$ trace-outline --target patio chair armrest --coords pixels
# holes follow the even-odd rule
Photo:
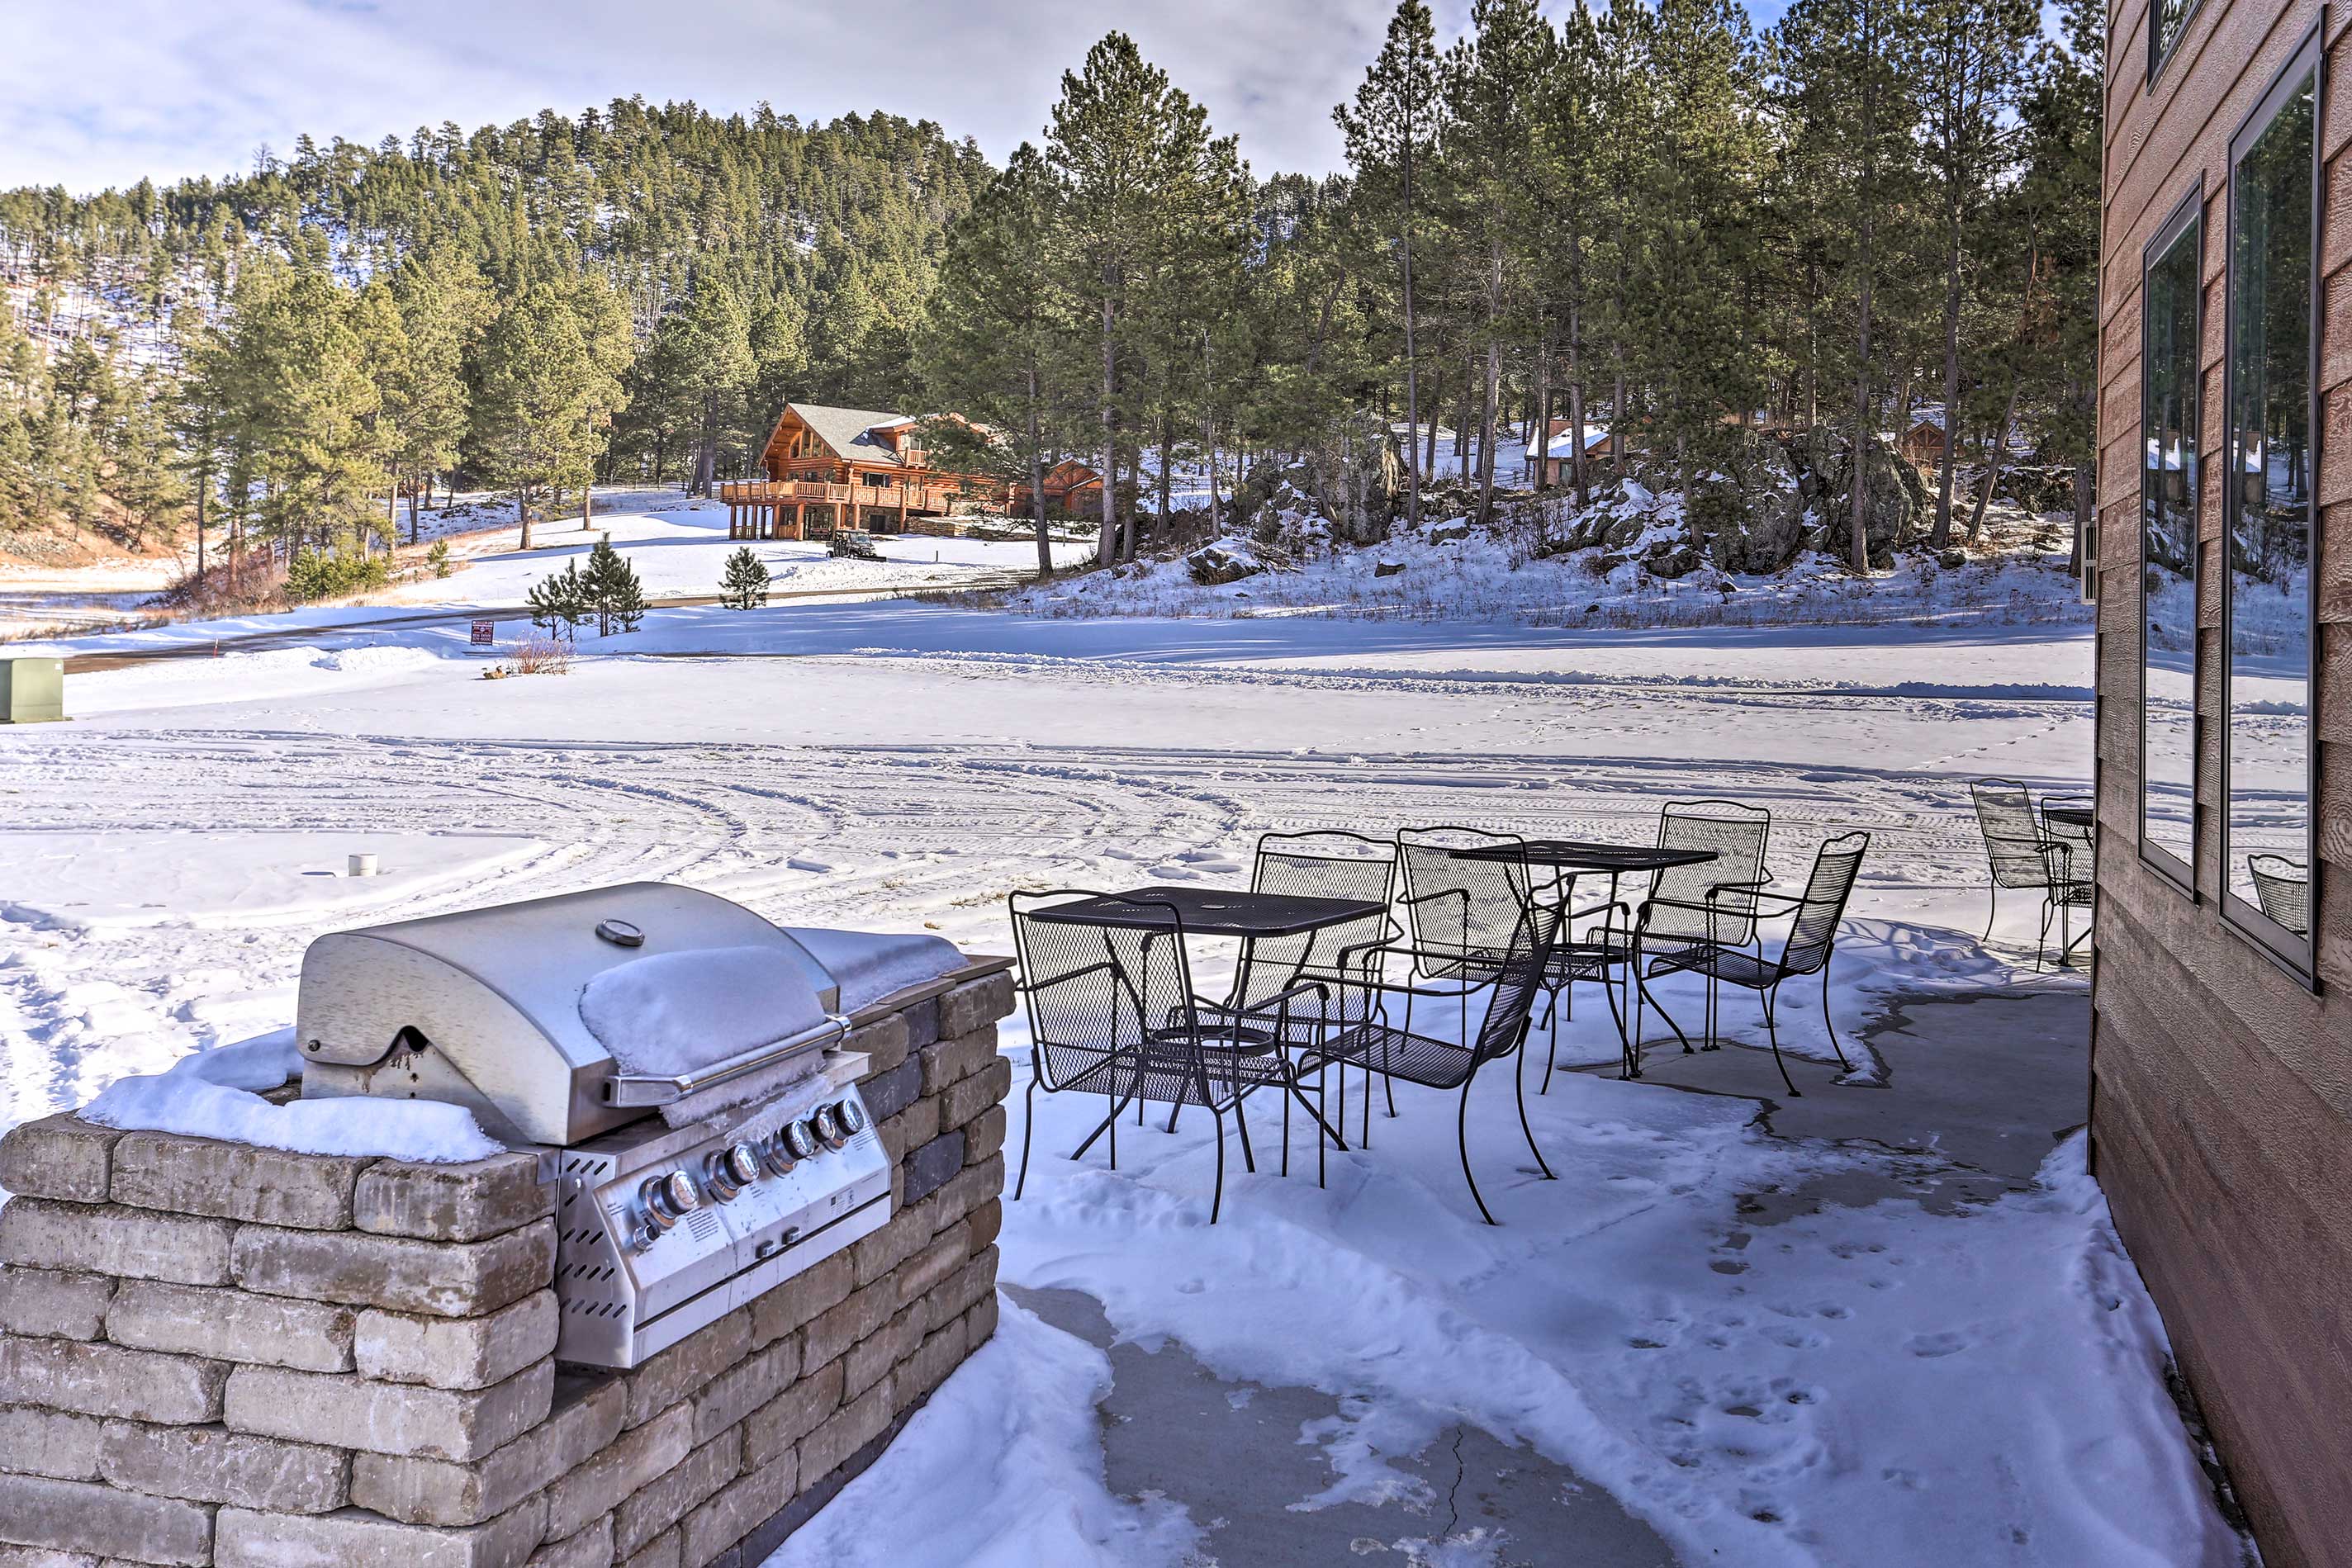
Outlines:
[[[1032,980],[1024,977],[1015,982],[1014,990],[1024,994],[1034,994],[1062,984],[1106,971],[1118,971],[1119,966],[1114,961],[1107,959],[1076,969],[1065,972],[1044,980]]]
[[[1392,917],[1383,915],[1385,930],[1380,937],[1340,946],[1333,955],[1334,967],[1345,967],[1353,955],[1393,950],[1393,945],[1404,936],[1405,933],[1396,924]],[[1298,973],[1308,973],[1314,968],[1314,965],[1303,965]]]
[[[1412,905],[1451,898],[1460,898],[1466,907],[1469,902],[1469,894],[1466,889],[1450,888],[1425,894],[1407,895],[1399,898],[1397,902],[1402,904]]]
[[[1329,986],[1320,978],[1308,978],[1295,984],[1279,992],[1245,1007],[1214,1004],[1217,1010],[1229,1016],[1249,1016],[1282,1009],[1284,1004],[1311,992],[1320,998],[1328,997]]]
[[[1733,913],[1721,904],[1711,900],[1704,902],[1657,897],[1642,900],[1640,909],[1645,925],[1647,912],[1654,908],[1668,908],[1717,915],[1723,915]]]
[[[1410,981],[1378,978],[1357,982],[1366,990],[1392,994],[1450,998],[1467,995],[1483,988],[1486,983],[1465,981],[1450,985],[1433,985]]]
[[[1460,948],[1428,948],[1409,943],[1386,946],[1384,953],[1405,957],[1435,959],[1443,962],[1460,963],[1469,962],[1466,954]]]

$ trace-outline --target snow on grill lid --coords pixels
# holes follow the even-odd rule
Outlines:
[[[629,1072],[667,1076],[687,1074],[823,1024],[828,1014],[805,972],[780,963],[772,946],[738,946],[656,954],[625,962],[591,977],[582,989],[576,1009],[590,1032]]]

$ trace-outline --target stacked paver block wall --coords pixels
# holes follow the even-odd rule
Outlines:
[[[163,1134],[110,1132],[63,1114],[17,1128],[0,1143],[0,1184],[18,1196],[0,1214],[0,1568],[88,1568],[118,1562],[247,1568],[751,1568],[869,1463],[954,1368],[993,1333],[1009,1061],[996,1054],[996,1021],[1012,1009],[1011,977],[999,971],[862,1024],[845,1047],[868,1055],[862,1090],[896,1167],[894,1217],[885,1228],[624,1374],[559,1366],[551,1198],[529,1153],[459,1166],[297,1155]]]

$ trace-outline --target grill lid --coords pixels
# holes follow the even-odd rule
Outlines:
[[[305,1094],[409,1092],[472,1103],[531,1143],[573,1144],[685,1095],[727,1082],[839,1037],[835,978],[796,940],[752,912],[711,894],[666,883],[639,883],[332,934],[315,940],[304,956],[296,1030],[308,1063]],[[583,999],[606,1039],[583,1016]]]

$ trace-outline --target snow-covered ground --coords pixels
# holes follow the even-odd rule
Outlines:
[[[178,633],[190,640],[367,618],[371,608],[385,613],[521,604],[532,585],[583,558],[599,539],[607,538],[632,564],[648,598],[716,595],[726,557],[748,543],[770,570],[772,592],[891,591],[913,587],[974,586],[1036,570],[1034,541],[877,536],[880,561],[832,557],[824,542],[730,539],[725,504],[689,498],[666,487],[614,486],[599,490],[593,527],[584,529],[576,515],[535,525],[531,549],[523,550],[512,503],[473,494],[421,514],[420,540],[448,542],[453,570],[448,579],[432,577],[418,559],[408,580],[336,605],[206,623],[205,631]],[[65,570],[0,564],[0,641],[18,639],[11,653],[38,652],[33,634],[138,619],[152,613],[145,601],[176,578],[178,566],[160,559]],[[1055,564],[1066,566],[1092,557],[1092,542],[1055,544]],[[112,645],[77,639],[73,651],[88,652]],[[400,513],[399,538],[409,538],[405,509]]]
[[[947,584],[977,572],[1034,571],[1034,543],[903,536],[877,537],[885,563],[831,557],[824,542],[730,540],[727,536],[728,508],[722,502],[696,500],[667,488],[614,487],[598,491],[598,511],[586,529],[577,517],[561,517],[534,526],[532,549],[522,551],[512,505],[480,497],[466,498],[444,518],[428,511],[423,538],[448,537],[457,570],[448,580],[423,579],[370,597],[373,603],[412,605],[520,603],[530,587],[606,538],[631,561],[648,598],[716,594],[725,558],[747,541],[771,571],[771,591]],[[1057,546],[1057,562],[1064,564],[1092,547]],[[401,538],[407,538],[404,510]]]
[[[0,1126],[86,1101],[113,1080],[289,1022],[303,945],[334,927],[648,876],[709,887],[787,924],[940,933],[971,951],[1005,951],[1011,888],[1243,880],[1261,831],[1465,822],[1543,834],[1641,840],[1667,799],[1728,796],[1773,809],[1773,869],[1793,884],[1823,839],[1859,826],[1874,836],[1832,988],[1844,1036],[1894,994],[1977,992],[2031,971],[2032,913],[2018,900],[1990,953],[1979,947],[1983,865],[1965,781],[1987,773],[2079,787],[2092,750],[2091,642],[2078,621],[1958,614],[1937,622],[1559,631],[1507,615],[1475,621],[1064,619],[920,603],[810,601],[756,612],[657,611],[631,636],[586,640],[570,674],[485,682],[463,626],[414,626],[72,678],[68,724],[0,731]],[[2200,1564],[2235,1560],[2163,1385],[2161,1332],[2073,1149],[2054,1155],[2044,1187],[1961,1216],[1890,1201],[1785,1223],[1726,1268],[1740,1194],[1870,1165],[1866,1151],[1768,1136],[1747,1102],[1572,1073],[1529,1103],[1559,1183],[1524,1170],[1507,1085],[1473,1107],[1484,1184],[1506,1227],[1480,1228],[1459,1178],[1447,1103],[1400,1087],[1405,1114],[1313,1176],[1230,1172],[1221,1224],[1207,1228],[1208,1119],[1123,1141],[1121,1170],[1065,1162],[1089,1107],[1043,1100],[1029,1196],[1006,1208],[1005,1279],[1095,1291],[1124,1336],[1175,1335],[1220,1375],[1311,1385],[1345,1396],[1345,1419],[1300,1436],[1331,1453],[1351,1495],[1386,1484],[1376,1454],[1465,1420],[1534,1448],[1612,1493],[1695,1563]],[[1007,1304],[1003,1333],[946,1385],[873,1472],[785,1549],[781,1563],[1175,1564],[1213,1522],[1107,1491],[1090,1401],[1108,1373],[1098,1353]],[[1562,1061],[1607,1060],[1617,1046],[1597,1005],[1562,1029]],[[1782,1009],[1782,1041],[1825,1060],[1818,1001],[1800,995]],[[110,648],[208,634],[194,627],[105,638]],[[377,852],[383,875],[341,875],[352,852]],[[646,535],[641,570],[681,550]]]

